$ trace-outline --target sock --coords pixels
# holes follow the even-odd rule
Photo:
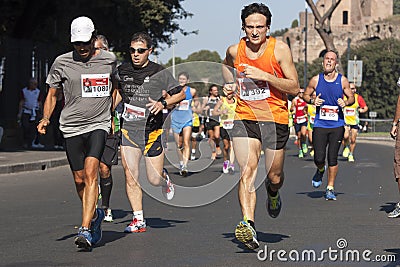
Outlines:
[[[334,190],[334,187],[332,186],[327,186],[327,190]]]
[[[183,166],[184,165],[182,160],[181,162],[180,160],[180,166]]]
[[[139,221],[144,221],[143,210],[139,210],[141,211],[134,211],[133,214],[133,219],[135,219],[135,218]]]
[[[275,192],[271,190],[270,186],[267,187],[268,194],[272,197],[276,197],[277,193],[277,191]]]
[[[104,208],[108,208],[109,206],[111,192],[113,184],[112,175],[110,174],[111,175],[107,178],[100,178],[100,186],[102,194],[102,207]]]
[[[321,168],[317,170],[321,173],[323,173],[325,171],[325,167],[324,166]]]
[[[196,152],[196,150],[194,149],[192,149],[192,154],[195,154]]]

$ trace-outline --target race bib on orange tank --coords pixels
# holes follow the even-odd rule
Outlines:
[[[260,81],[254,80],[247,78],[238,78],[239,89],[240,93],[240,98],[247,101],[260,100],[266,99],[266,98],[270,97],[270,90],[267,82],[265,81]]]
[[[83,74],[82,73],[81,78],[82,97],[106,97],[110,96],[110,85],[109,74]]]

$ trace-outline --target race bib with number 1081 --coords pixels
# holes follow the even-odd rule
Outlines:
[[[109,74],[83,74],[82,73],[81,78],[82,97],[106,97],[110,96],[110,85]]]

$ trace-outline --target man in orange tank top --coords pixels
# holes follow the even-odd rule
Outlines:
[[[224,61],[223,74],[225,80],[224,91],[226,95],[236,93],[237,101],[235,122],[232,133],[234,149],[240,169],[241,178],[239,184],[239,199],[244,219],[236,226],[235,235],[237,239],[251,249],[256,249],[259,245],[254,223],[254,216],[256,200],[256,189],[254,184],[262,150],[265,155],[265,165],[267,176],[265,183],[267,191],[267,209],[270,216],[274,218],[279,215],[281,208],[281,202],[279,191],[283,183],[284,177],[283,169],[286,143],[289,136],[287,94],[297,95],[299,91],[299,84],[297,74],[289,47],[283,42],[269,36],[270,26],[272,16],[268,7],[260,3],[253,3],[243,8],[241,14],[242,28],[246,36],[237,44],[228,47]]]

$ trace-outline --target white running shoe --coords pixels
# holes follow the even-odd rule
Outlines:
[[[105,216],[104,221],[107,222],[113,222],[113,218],[111,209],[109,208],[105,210]]]
[[[174,186],[170,178],[166,169],[164,167],[163,170],[163,176],[166,180],[166,185],[163,185],[162,188],[162,192],[164,196],[167,200],[172,200],[174,196]]]
[[[229,173],[229,160],[227,160],[223,162],[223,173],[225,174]]]
[[[134,218],[130,224],[125,228],[124,232],[129,233],[133,233],[146,232],[146,222],[140,220],[140,221],[135,218]]]

